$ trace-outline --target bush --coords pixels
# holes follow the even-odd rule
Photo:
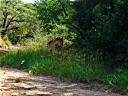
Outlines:
[[[128,53],[128,17],[127,19],[128,11],[128,5],[127,0],[109,0],[101,2],[96,2],[96,0],[80,0],[75,2],[76,13],[76,17],[74,19],[76,23],[77,20],[78,25],[81,29],[82,30],[78,30],[78,38],[77,40],[80,47],[81,44],[81,47],[88,51],[92,52],[96,53],[95,52],[99,51],[100,54],[101,52],[105,62],[109,59],[108,57],[110,57],[111,68],[112,67],[120,67],[118,66],[128,67],[127,63],[128,61],[127,55]]]
[[[3,37],[3,42],[4,40],[5,44],[9,46],[10,44],[11,46],[11,42],[7,36]]]
[[[5,45],[5,43],[1,37],[0,38],[0,46]]]

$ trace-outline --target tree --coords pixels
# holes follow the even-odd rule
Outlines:
[[[19,0],[2,0],[0,3],[0,15],[1,15],[0,19],[1,23],[0,24],[1,32],[1,36],[3,37],[9,34],[14,31],[18,30],[23,23],[27,22],[27,23],[31,20],[33,19],[34,11],[30,9],[28,9],[24,3]]]
[[[74,19],[74,20],[76,23],[83,31],[77,31],[78,36],[77,41],[80,47],[81,44],[81,48],[85,49],[86,51],[91,52],[93,53],[98,52],[98,54],[102,55],[104,60],[105,61],[109,59],[112,62],[108,63],[112,66],[110,67],[116,66],[116,67],[121,65],[126,66],[128,66],[126,62],[128,62],[127,56],[128,52],[128,41],[128,26],[127,28],[128,22],[127,18],[128,12],[128,4],[127,0],[76,0],[75,4],[74,2],[74,7],[76,11],[76,15]]]
[[[52,40],[53,39],[59,37],[63,38],[67,38],[71,36],[72,37],[72,35],[71,35],[73,30],[72,31],[70,24],[71,26],[72,17],[74,13],[74,11],[72,7],[72,2],[71,4],[70,0],[40,0],[40,2],[37,2],[36,5],[37,11],[39,15],[39,19],[42,20],[42,25],[43,31],[48,32],[46,33],[50,34],[50,38],[52,34],[52,38],[53,36]]]
[[[0,3],[0,23],[1,21],[0,26],[1,31],[0,33],[2,34],[0,34],[2,38],[3,38],[10,35],[10,34],[16,32],[14,33],[18,32],[19,35],[19,33],[23,34],[25,31],[25,34],[27,34],[29,30],[30,30],[32,26],[30,25],[33,25],[37,23],[36,20],[37,22],[36,15],[35,16],[36,12],[33,5],[31,3],[27,4],[25,4],[19,0],[2,0]]]

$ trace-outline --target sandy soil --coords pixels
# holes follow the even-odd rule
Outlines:
[[[90,85],[86,84],[74,83],[68,83],[57,80],[53,77],[47,76],[35,76],[24,71],[18,70],[16,69],[0,68],[0,96],[128,96],[128,94],[126,95],[122,95],[115,93],[112,92],[111,89],[106,89],[102,86],[97,87],[95,88],[91,88]]]

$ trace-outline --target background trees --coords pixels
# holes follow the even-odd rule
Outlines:
[[[34,30],[37,28],[34,28],[38,21],[36,18],[36,13],[34,7],[31,3],[27,4],[25,4],[19,0],[2,0],[0,3],[0,27],[1,31],[0,34],[2,38],[8,37],[10,38],[12,42],[16,43],[18,41],[16,40],[22,39],[20,38],[27,35],[31,36],[32,33],[36,31]]]
[[[43,31],[44,31],[49,35],[51,39],[54,39],[58,37],[71,39],[72,38],[74,37],[73,30],[71,29],[71,25],[72,17],[74,13],[74,11],[72,7],[71,8],[72,4],[70,1],[71,0],[42,0],[36,4],[37,11],[39,15],[39,18],[42,22],[42,27]]]
[[[97,52],[97,50],[100,54],[102,53],[103,58],[108,61],[108,57],[110,57],[110,62],[111,60],[112,65],[116,66],[119,64],[127,66],[127,64],[123,62],[127,62],[128,42],[127,26],[128,22],[127,18],[128,12],[127,10],[128,6],[128,2],[127,4],[126,0],[76,0],[75,4],[74,2],[74,7],[76,10],[76,15],[74,19],[75,22],[76,20],[76,24],[84,31],[79,31],[78,29],[77,33],[78,38],[77,40],[81,46],[81,48],[84,48],[90,52]]]

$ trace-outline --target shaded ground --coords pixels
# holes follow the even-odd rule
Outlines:
[[[104,90],[103,86],[99,87],[95,89],[90,89],[90,85],[84,84],[71,84],[59,81],[52,77],[48,76],[34,76],[26,72],[14,69],[0,68],[0,96],[123,96],[115,93],[112,93],[111,90]],[[128,96],[128,95],[122,95],[124,96]]]

